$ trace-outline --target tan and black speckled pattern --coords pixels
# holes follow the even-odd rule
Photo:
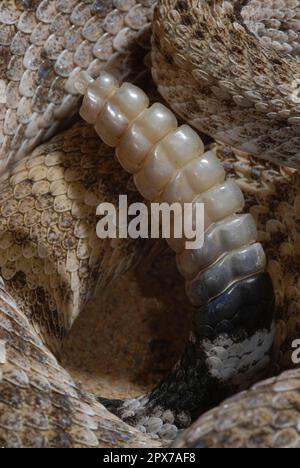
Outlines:
[[[68,77],[82,68],[95,75],[106,65],[120,77],[138,75],[143,68],[143,49],[136,49],[136,42],[147,45],[147,25],[152,17],[153,0],[98,0],[94,1],[64,0],[5,0],[0,3],[0,117],[1,171],[9,166],[10,173],[4,174],[1,187],[0,240],[0,266],[4,281],[1,291],[0,326],[0,446],[155,446],[157,442],[130,428],[109,413],[90,395],[83,394],[49,351],[59,352],[61,338],[71,325],[94,287],[99,273],[103,289],[114,276],[132,265],[142,252],[138,244],[101,242],[93,236],[96,220],[94,207],[100,199],[112,201],[125,185],[130,190],[126,178],[112,160],[112,154],[85,125],[77,126],[30,153],[38,143],[56,133],[60,122],[76,112],[78,101]],[[180,0],[177,5],[183,10],[179,15],[165,8],[174,7],[174,0],[160,0],[159,15],[167,17],[164,28],[159,20],[155,23],[161,42],[161,53],[155,53],[154,64],[161,91],[177,111],[197,127],[220,137],[220,127],[233,145],[250,138],[260,150],[272,149],[270,156],[278,162],[297,164],[299,109],[291,97],[297,98],[297,84],[291,80],[298,68],[294,59],[283,60],[275,43],[257,47],[260,39],[254,36],[245,37],[245,28],[236,24],[232,30],[229,17],[215,23],[225,44],[235,28],[242,43],[234,49],[240,58],[241,47],[249,54],[234,62],[234,55],[222,55],[223,45],[211,40],[203,43],[201,30],[195,40],[189,37],[195,32],[189,15],[184,14],[184,6],[195,4],[195,0]],[[227,151],[223,147],[222,152],[226,169],[235,176],[248,195],[248,206],[258,221],[262,239],[269,255],[269,268],[275,283],[278,310],[277,329],[273,362],[276,373],[290,366],[291,340],[299,334],[299,176]],[[263,384],[200,419],[181,440],[192,445],[200,437],[204,445],[249,445],[299,446],[299,370],[280,376],[279,381]],[[285,5],[295,13],[293,18],[286,17],[290,28],[292,19],[297,22],[298,0],[280,0],[276,4]],[[297,56],[297,38],[284,36],[285,47],[291,45]],[[265,75],[265,66],[271,56],[275,61],[272,72]],[[255,16],[250,8],[244,19],[249,25]],[[243,123],[231,132],[231,121]],[[258,95],[251,92],[254,81],[259,89]],[[255,46],[254,67],[251,53],[251,45]],[[43,305],[42,313],[37,314],[36,304]],[[217,31],[206,26],[205,34]],[[212,115],[212,119],[203,121],[203,116]],[[257,142],[258,130],[264,136]],[[190,56],[193,66],[186,68]],[[175,33],[176,41],[168,39]]]
[[[269,2],[234,0],[230,1],[222,0],[211,1],[205,0],[159,0],[153,23],[154,36],[152,54],[154,71],[153,75],[159,90],[165,99],[180,116],[201,131],[210,135],[215,139],[239,149],[283,165],[300,168],[299,137],[300,112],[299,83],[299,30],[300,4],[298,0],[283,0]],[[270,41],[266,40],[264,34],[268,34]],[[266,17],[271,21],[264,24]]]
[[[26,317],[6,290],[1,286],[0,295],[0,447],[18,448],[23,447],[74,447],[144,447],[149,445],[149,441],[136,430],[130,427],[112,415],[99,404],[93,396],[82,391],[76,384],[68,373],[64,370],[39,337],[35,325]],[[160,446],[159,442],[151,441],[151,446]]]
[[[3,279],[0,292],[0,445],[5,447],[20,446],[93,446],[131,446],[160,445],[154,441],[146,440],[136,431],[108,413],[92,396],[80,391],[70,376],[60,365],[50,350],[59,355],[63,337],[71,326],[79,312],[84,313],[84,306],[88,298],[93,294],[96,283],[102,292],[111,281],[137,262],[143,251],[139,243],[129,240],[117,241],[99,240],[95,234],[96,221],[95,206],[101,201],[117,202],[118,192],[128,193],[129,199],[138,200],[138,195],[131,191],[131,185],[127,175],[119,172],[111,150],[99,141],[93,130],[82,124],[78,124],[68,131],[52,139],[51,144],[41,146],[15,166],[12,174],[2,184],[0,192],[1,201],[0,268]]]
[[[299,419],[300,397],[300,369],[289,371],[269,380],[258,384],[251,390],[243,394],[237,395],[203,416],[186,431],[174,442],[174,447],[181,448],[187,447],[210,448],[300,448],[300,430]]]
[[[110,61],[109,68],[123,78],[132,72],[136,75],[142,67],[142,61],[137,60],[134,68],[130,62],[135,57],[132,51],[137,41],[137,36],[140,36],[139,43],[147,42],[147,31],[143,37],[142,32],[151,21],[154,0],[89,0],[85,1],[73,0],[46,0],[31,2],[23,0],[3,0],[0,4],[0,54],[1,58],[0,77],[0,149],[1,171],[16,160],[24,156],[39,143],[55,133],[59,124],[77,111],[79,98],[67,85],[67,79],[73,74],[83,69],[95,77]]]
[[[23,158],[1,184],[0,268],[2,277],[14,298],[18,297],[23,303],[25,310],[31,309],[31,318],[40,329],[40,336],[49,336],[49,344],[53,345],[55,338],[60,340],[70,328],[85,303],[96,287],[105,289],[112,279],[133,265],[141,254],[139,242],[128,240],[100,240],[96,235],[96,207],[101,201],[105,202],[118,203],[118,193],[129,192],[129,199],[138,199],[138,195],[131,189],[129,176],[119,172],[112,150],[100,142],[92,129],[82,124],[77,124],[67,131],[53,138],[50,143],[38,147],[29,157]]]
[[[297,171],[285,169],[279,169],[270,163],[263,163],[247,155],[235,152],[226,147],[220,147],[219,154],[228,173],[236,179],[246,196],[246,208],[253,216],[257,223],[260,240],[264,246],[268,261],[268,270],[272,278],[276,295],[276,330],[273,359],[273,368],[276,373],[294,366],[291,360],[292,349],[291,343],[300,336],[300,285],[299,281],[300,261],[300,245],[299,241],[300,223],[300,177]]]
[[[15,407],[19,426],[0,425],[4,445],[60,445],[67,443],[71,446],[77,446],[77,429],[72,422],[74,434],[69,426],[64,429],[54,424],[51,417],[58,418],[61,410],[56,401],[56,384],[65,380],[73,383],[64,388],[64,399],[70,401],[78,390],[79,405],[87,398],[90,406],[86,411],[96,411],[98,433],[90,430],[90,426],[84,423],[81,429],[95,444],[111,446],[130,446],[130,439],[123,440],[123,426],[119,420],[115,437],[114,430],[106,432],[102,427],[116,420],[89,396],[83,396],[69,375],[57,362],[49,349],[59,350],[60,340],[78,312],[84,313],[83,307],[85,299],[92,293],[95,283],[86,273],[86,260],[101,258],[100,269],[95,266],[101,277],[100,289],[109,284],[110,280],[132,265],[143,252],[135,243],[123,241],[122,245],[95,240],[90,247],[88,239],[93,237],[96,221],[94,205],[100,199],[114,201],[119,191],[127,190],[135,200],[128,177],[117,169],[111,150],[99,142],[93,131],[84,124],[78,124],[70,130],[55,137],[51,142],[36,149],[31,156],[22,160],[3,184],[1,195],[4,202],[2,206],[1,265],[1,272],[4,277],[3,306],[1,310],[0,341],[5,344],[6,354],[5,361],[16,375],[20,366],[30,381],[38,369],[48,376],[48,383],[55,388],[55,396],[46,387],[43,396],[49,404],[43,408],[43,400],[29,384],[22,388],[21,393],[26,391],[18,404],[20,391],[15,379],[8,384],[3,377],[0,383],[2,401],[3,417],[15,419],[10,407]],[[299,288],[297,276],[291,273],[299,270],[299,228],[297,207],[299,202],[299,175],[264,166],[221,147],[220,154],[229,173],[236,176],[248,195],[248,206],[257,219],[261,237],[265,242],[270,261],[269,268],[275,284],[278,308],[276,343],[273,362],[276,372],[289,367],[291,343],[299,329]],[[37,426],[28,432],[28,400],[37,397],[36,418],[46,418],[47,429]],[[73,272],[78,273],[77,288],[84,293],[69,307],[65,307],[64,297],[74,300]],[[154,441],[134,432],[132,446],[153,446]],[[28,335],[32,336],[41,351],[33,351],[27,340]],[[65,407],[65,417],[73,418],[73,405]],[[8,315],[7,297],[16,302]],[[56,293],[62,281],[65,293],[63,297]],[[216,422],[221,425],[225,418],[221,409]],[[14,324],[23,317],[23,330]],[[69,271],[71,257],[77,266]],[[50,275],[45,265],[53,265]],[[5,363],[2,367],[2,378],[6,371]],[[74,199],[74,184],[78,195]],[[89,417],[75,414],[74,418]],[[298,418],[298,412],[293,411],[294,418]],[[37,220],[32,226],[30,220]],[[40,204],[47,200],[45,207]],[[19,354],[12,350],[19,349]]]
[[[201,417],[174,442],[174,447],[245,448],[269,447],[276,448],[300,448],[300,371],[292,361],[292,342],[300,337],[300,286],[299,282],[300,260],[300,212],[299,208],[300,198],[300,173],[277,168],[268,164],[262,164],[247,156],[233,153],[230,149],[221,148],[219,153],[229,174],[236,177],[247,196],[247,206],[257,221],[261,240],[264,245],[269,262],[268,269],[272,277],[276,294],[277,313],[276,318],[276,331],[272,361],[272,373],[277,374],[285,370],[280,376],[258,384],[250,390],[234,396],[215,409]]]

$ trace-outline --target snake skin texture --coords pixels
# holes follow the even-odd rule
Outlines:
[[[158,447],[169,442],[155,439],[129,426],[106,410],[93,395],[84,392],[57,361],[63,338],[95,289],[104,290],[110,283],[144,256],[148,246],[126,240],[118,242],[101,241],[95,237],[96,216],[94,207],[102,201],[115,202],[119,193],[128,193],[133,201],[138,199],[129,179],[114,161],[112,151],[104,145],[87,125],[75,122],[69,130],[56,134],[77,112],[79,101],[72,85],[72,77],[82,68],[95,77],[105,67],[121,79],[136,80],[144,71],[144,58],[149,46],[149,27],[155,2],[151,0],[101,0],[81,2],[77,0],[3,0],[0,5],[0,145],[1,162],[0,265],[2,280],[0,293],[0,447]],[[183,118],[217,139],[272,160],[299,168],[297,106],[291,96],[297,97],[297,83],[289,78],[297,75],[300,21],[299,1],[293,0],[270,2],[270,7],[264,7],[262,1],[241,2],[161,0],[155,14],[153,56],[154,78],[162,95]],[[268,268],[275,286],[277,305],[276,332],[271,373],[276,374],[291,367],[291,342],[300,336],[300,286],[298,278],[300,263],[300,180],[298,171],[279,168],[244,155],[227,147],[218,146],[227,173],[235,177],[247,196],[247,207],[256,219],[269,262]],[[300,446],[299,409],[300,371],[292,370],[239,395],[203,416],[178,438],[174,447]],[[227,59],[232,61],[230,68],[217,47],[225,47],[233,16],[222,17],[215,21],[225,38],[222,45],[206,39],[213,37],[212,4],[218,7],[225,2],[225,12],[236,5],[234,21],[246,24],[248,29],[236,26],[242,46],[248,51],[243,60],[237,60],[232,53],[240,54],[240,48],[231,49]],[[186,12],[187,7],[203,7],[198,36],[193,43],[195,11],[191,8],[192,18]],[[274,59],[273,70],[265,75],[265,64]],[[252,64],[251,46],[260,54]],[[240,145],[250,137],[252,147]],[[161,22],[163,14],[169,21]]]
[[[81,2],[77,0],[27,0],[5,0],[0,3],[0,47],[1,57],[0,80],[0,101],[1,105],[0,124],[0,154],[2,170],[25,155],[42,140],[47,139],[56,132],[61,122],[75,114],[78,108],[79,96],[68,90],[67,81],[71,74],[82,69],[95,76],[109,63],[109,69],[122,78],[130,74],[130,70],[136,75],[138,71],[138,66],[133,67],[130,63],[134,56],[129,53],[137,39],[141,35],[140,42],[147,41],[147,31],[143,34],[152,16],[154,0],[145,0],[138,2],[134,0],[101,0]]]
[[[110,149],[99,143],[98,138],[88,127],[78,125],[67,132],[54,138],[49,146],[41,146],[29,157],[22,160],[15,168],[12,176],[2,182],[1,195],[2,205],[1,250],[1,272],[3,280],[1,288],[0,325],[1,357],[0,362],[0,436],[1,446],[136,446],[145,446],[146,440],[138,442],[139,434],[111,415],[90,395],[84,395],[56,360],[50,350],[59,353],[63,337],[72,324],[77,314],[93,290],[97,281],[99,289],[105,289],[115,276],[119,275],[137,260],[142,253],[135,242],[123,242],[112,244],[98,240],[95,234],[96,218],[94,206],[101,200],[113,202],[118,195],[117,188],[123,191],[128,184],[128,177],[119,174]],[[104,164],[98,165],[100,157]]]
[[[300,169],[299,143],[299,36],[298,38],[300,3],[296,0],[267,2],[252,0],[213,1],[199,0],[162,0],[156,10],[153,25],[153,74],[159,90],[170,105],[186,120],[200,130],[225,143],[263,158]]]
[[[225,402],[215,411],[211,411],[198,420],[196,424],[191,426],[173,446],[177,448],[189,447],[196,448],[255,448],[259,447],[268,448],[300,448],[299,427],[299,390],[300,386],[299,371],[289,371],[288,373],[284,373],[278,378],[274,378],[259,384],[248,392]]]

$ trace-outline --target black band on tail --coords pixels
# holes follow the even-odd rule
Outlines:
[[[268,273],[261,273],[245,279],[231,286],[222,294],[203,306],[195,309],[193,319],[193,327],[190,340],[180,361],[164,381],[157,386],[150,395],[131,400],[126,402],[99,400],[113,412],[129,423],[147,428],[147,420],[155,418],[157,428],[161,419],[162,427],[170,424],[170,412],[173,419],[172,424],[178,428],[184,427],[200,415],[240,389],[248,387],[264,375],[269,363],[274,331],[273,320],[275,304],[275,297],[272,282]],[[164,421],[165,413],[169,422]]]

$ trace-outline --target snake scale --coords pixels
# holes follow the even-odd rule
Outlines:
[[[86,0],[3,0],[0,5],[0,143],[1,167],[0,264],[2,281],[0,291],[0,447],[158,447],[169,444],[170,427],[160,439],[130,426],[107,410],[95,396],[82,391],[57,359],[64,338],[95,288],[102,291],[116,278],[145,257],[147,244],[123,239],[119,243],[97,239],[95,207],[102,201],[116,202],[119,193],[128,192],[132,200],[139,199],[127,175],[121,171],[113,157],[115,153],[102,143],[93,130],[76,117],[80,99],[70,84],[72,76],[82,69],[96,77],[104,67],[121,80],[140,82],[158,100],[147,72],[149,40],[155,2],[151,0]],[[262,1],[160,0],[154,14],[152,50],[153,77],[161,94],[179,115],[201,131],[232,147],[290,167],[280,167],[218,144],[218,151],[229,177],[235,177],[247,197],[247,208],[255,218],[269,260],[268,267],[276,291],[276,328],[271,373],[276,376],[232,398],[199,418],[172,443],[176,447],[300,447],[299,405],[300,375],[295,369],[280,373],[291,367],[291,343],[299,334],[300,283],[298,279],[300,251],[299,118],[299,82],[296,77],[299,65],[300,3],[296,0],[272,1],[267,8]]]

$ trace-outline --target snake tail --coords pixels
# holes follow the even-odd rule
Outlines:
[[[246,388],[263,376],[269,364],[274,332],[273,320],[274,310],[274,293],[271,278],[265,271],[266,257],[263,248],[259,242],[255,222],[250,214],[240,214],[244,206],[244,197],[236,182],[225,178],[225,172],[214,151],[205,151],[202,140],[192,128],[186,125],[178,127],[176,116],[165,106],[157,103],[149,107],[149,99],[141,89],[127,82],[120,85],[112,75],[102,72],[96,81],[84,73],[80,73],[73,83],[85,96],[79,113],[88,123],[93,124],[97,133],[106,144],[117,148],[116,155],[123,168],[132,175],[138,191],[150,202],[192,204],[192,217],[201,202],[204,206],[205,217],[204,226],[205,231],[203,246],[195,249],[186,249],[186,237],[178,238],[174,235],[166,241],[176,253],[179,270],[185,278],[187,294],[195,309],[191,336],[181,359],[169,376],[153,390],[151,394],[128,401],[110,401],[99,399],[102,403],[128,423],[137,426],[143,431],[169,439],[175,438],[178,429],[185,427],[201,413],[242,388]]]

